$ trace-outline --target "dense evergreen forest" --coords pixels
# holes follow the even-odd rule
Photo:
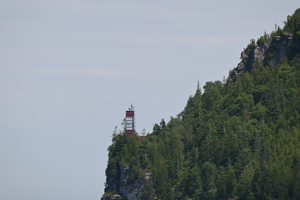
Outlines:
[[[166,122],[163,118],[160,123],[154,125],[152,133],[142,140],[137,136],[126,136],[124,130],[113,134],[112,145],[108,148],[109,156],[107,175],[118,177],[120,173],[119,165],[130,166],[131,170],[129,179],[132,180],[145,177],[148,173],[151,177],[147,184],[145,199],[151,199],[155,197],[159,199],[239,199],[243,200],[266,199],[300,199],[300,54],[300,9],[297,9],[293,15],[288,17],[283,28],[278,27],[274,32],[262,36],[256,40],[252,40],[246,50],[259,43],[269,43],[272,38],[288,32],[293,35],[293,43],[297,44],[299,48],[291,47],[288,52],[280,61],[279,65],[267,64],[260,62],[254,63],[253,69],[240,74],[234,80],[230,77],[223,81],[207,82],[202,89],[198,86],[194,95],[189,98],[183,111]],[[275,57],[276,49],[268,55]],[[106,192],[119,192],[106,190]]]

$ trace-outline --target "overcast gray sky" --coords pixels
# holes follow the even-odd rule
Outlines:
[[[151,133],[153,124],[159,122],[163,118],[167,121],[182,111],[189,96],[194,94],[198,80],[202,86],[208,81],[222,80],[239,61],[240,53],[252,38],[256,39],[265,32],[269,33],[276,25],[283,26],[283,21],[299,7],[299,0],[263,0],[241,1],[191,0],[187,1],[169,0],[135,1],[91,0],[0,0],[0,160],[0,200],[39,200],[70,199],[74,200],[91,199],[99,199],[103,193],[107,160],[107,148],[111,143],[111,135],[116,125],[120,126],[126,110],[132,103],[135,107],[138,133],[144,128]]]

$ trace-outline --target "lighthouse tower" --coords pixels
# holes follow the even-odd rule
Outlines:
[[[134,121],[135,121],[134,118],[134,109],[132,105],[131,106],[127,111],[126,109],[126,125],[125,130],[126,128],[126,134],[129,135],[133,135],[134,133],[135,124]]]

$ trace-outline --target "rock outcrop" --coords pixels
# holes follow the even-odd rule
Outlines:
[[[102,197],[101,200],[117,200],[125,198],[126,199],[135,200],[139,200],[154,199],[154,193],[153,184],[151,180],[150,175],[149,173],[145,173],[143,177],[144,178],[135,178],[134,180],[130,180],[131,170],[130,166],[126,165],[127,166],[119,165],[119,176],[113,176],[108,170],[107,173],[105,193]]]
[[[123,199],[120,195],[116,194],[104,194],[101,199],[102,200],[123,200]]]
[[[264,65],[269,65],[273,64],[275,66],[279,64],[281,59],[285,56],[287,56],[289,50],[293,48],[298,48],[299,46],[297,42],[293,41],[293,35],[290,33],[284,33],[280,36],[276,36],[272,37],[270,42],[259,42],[255,43],[254,41],[241,53],[241,57],[242,61],[230,72],[229,76],[234,82],[238,76],[242,73],[247,71],[251,71],[255,67],[255,63],[258,62],[262,63]]]

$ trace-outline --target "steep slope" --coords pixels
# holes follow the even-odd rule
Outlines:
[[[256,62],[259,62],[265,65],[274,64],[272,65],[277,66],[282,58],[287,55],[290,48],[297,47],[297,42],[292,40],[293,33],[284,33],[278,36],[274,36],[270,39],[269,39],[270,36],[263,36],[268,37],[267,41],[268,40],[272,40],[270,42],[266,41],[267,42],[257,42],[256,44],[253,39],[251,44],[241,53],[241,58],[242,60],[235,69],[230,72],[229,77],[236,81],[237,76],[242,73],[247,71],[251,71],[254,67]]]
[[[274,31],[270,34],[266,34],[266,33],[257,40],[251,39],[251,43],[247,47],[241,54],[241,61],[235,69],[230,72],[229,76],[234,82],[238,75],[247,71],[251,71],[255,67],[255,63],[257,62],[270,66],[270,65],[277,66],[280,62],[282,58],[286,56],[291,60],[296,54],[300,52],[299,44],[300,40],[299,23],[299,14],[297,9],[293,16],[288,16],[283,29],[278,26],[276,31]]]
[[[297,9],[293,15],[288,17],[283,29],[279,28],[269,35],[265,34],[256,41],[252,40],[248,46],[242,53],[242,60],[237,67],[231,71],[225,84],[220,81],[207,82],[202,93],[201,89],[197,88],[195,95],[190,97],[183,111],[166,123],[163,119],[159,124],[155,124],[152,133],[142,140],[135,136],[127,136],[124,131],[114,133],[112,144],[108,149],[109,153],[109,159],[106,171],[107,178],[105,192],[102,200],[117,199],[218,199],[300,199],[300,53],[300,9]]]

